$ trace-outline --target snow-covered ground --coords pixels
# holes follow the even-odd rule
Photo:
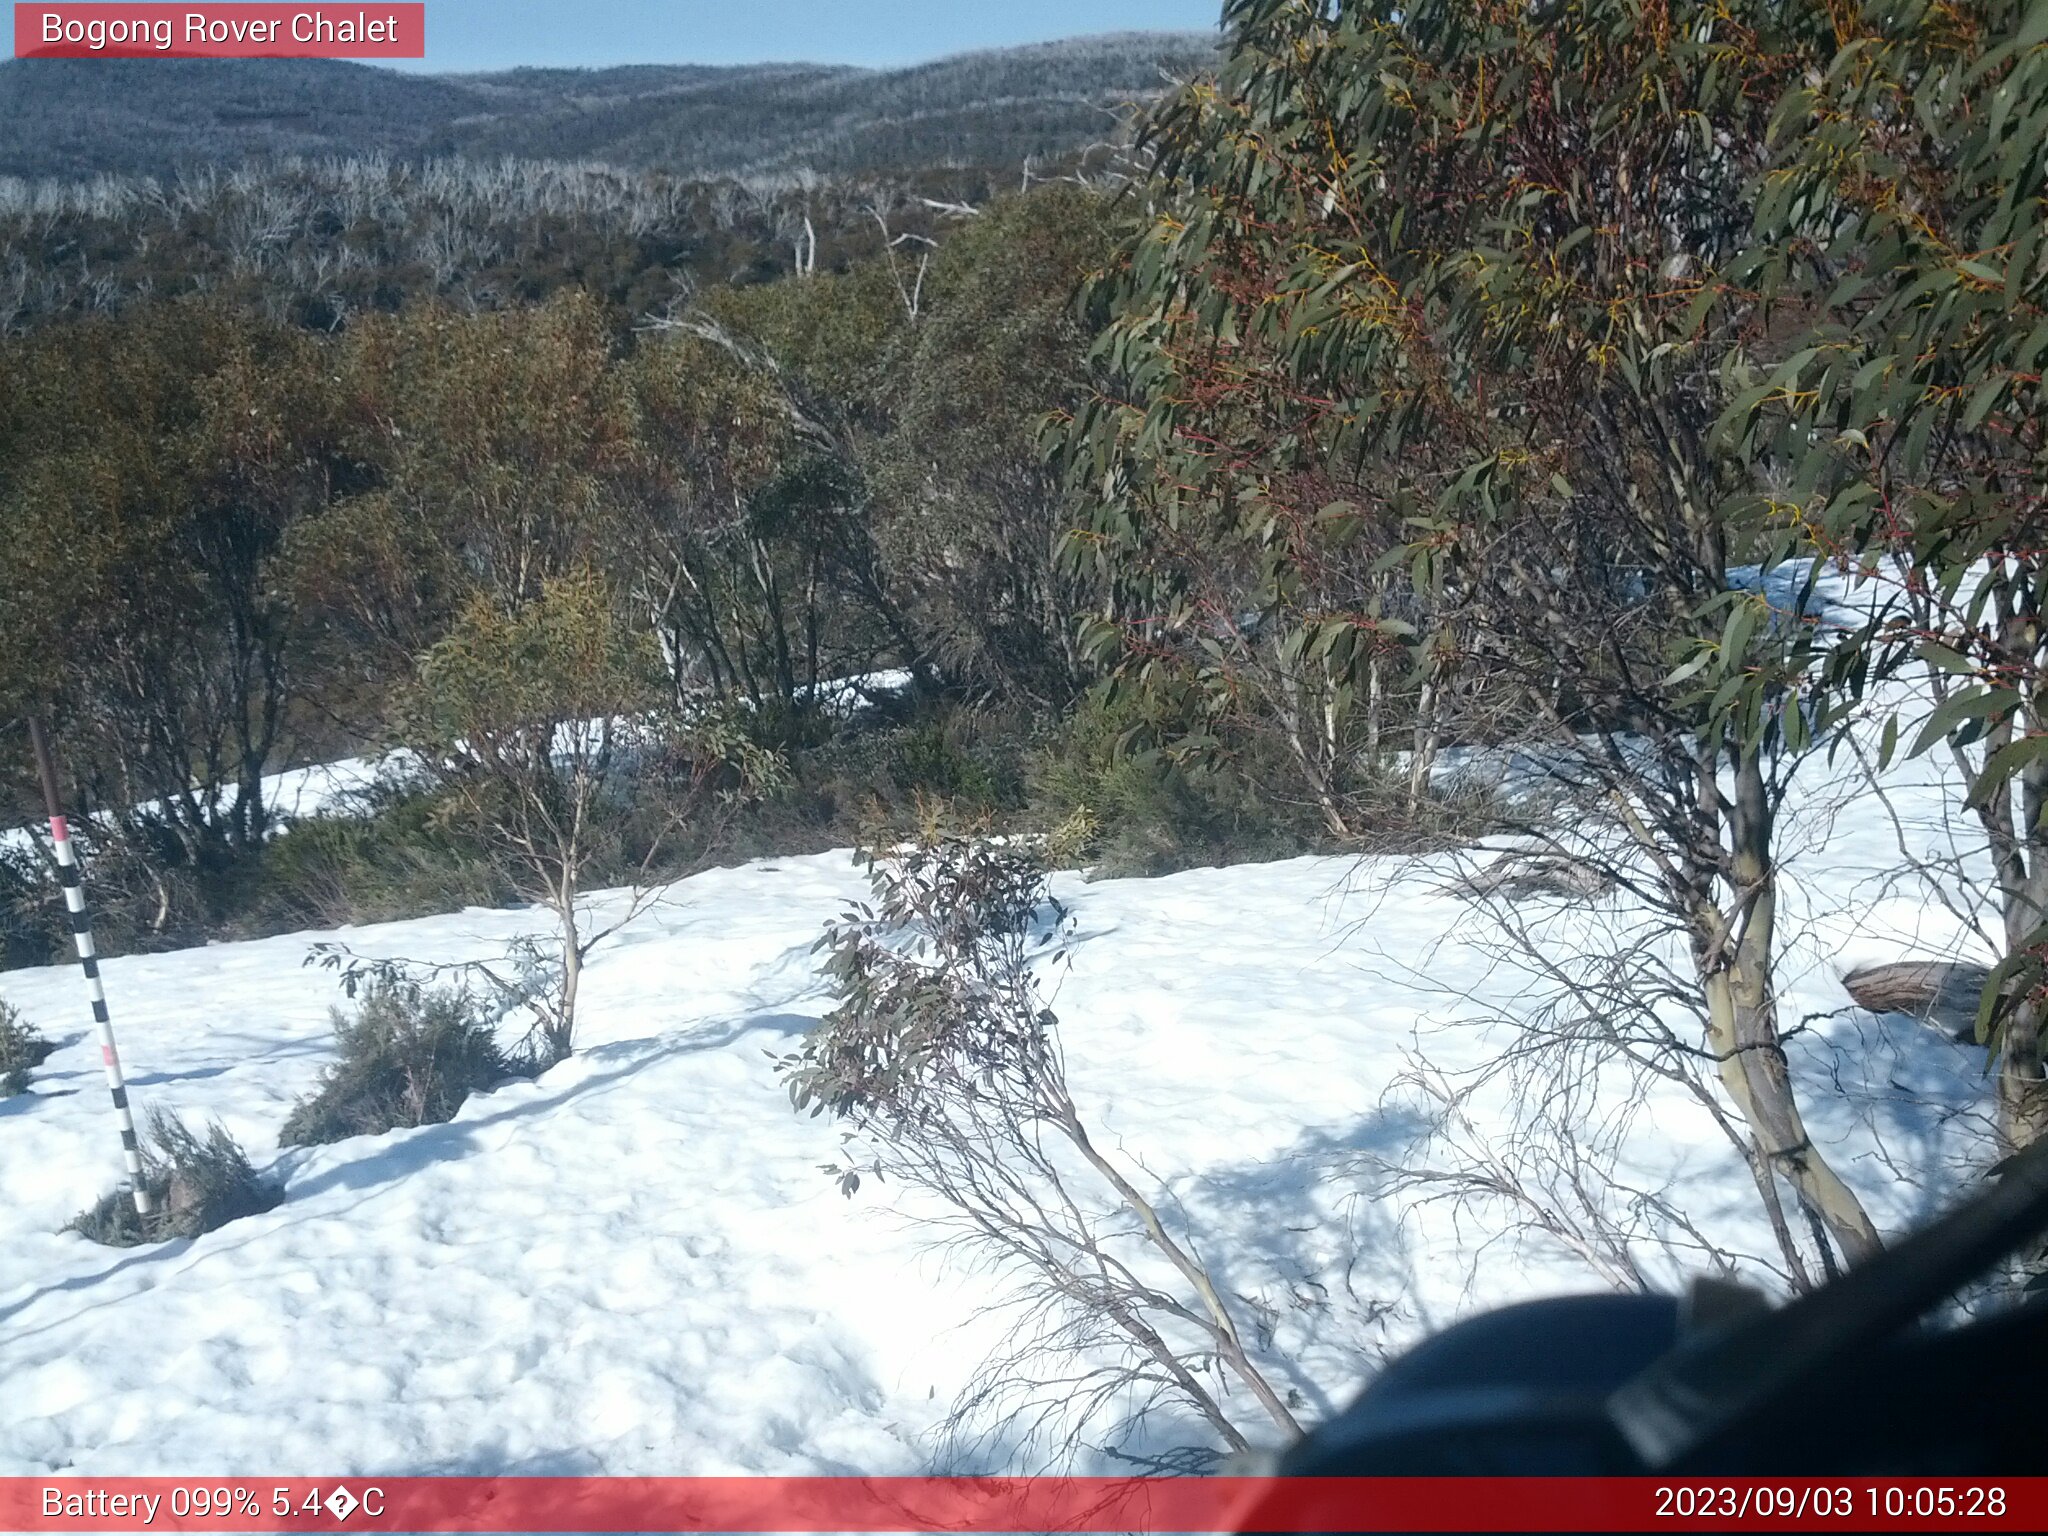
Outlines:
[[[274,772],[262,777],[263,802],[276,832],[288,831],[291,823],[319,815],[358,814],[370,791],[414,776],[421,763],[410,751],[396,750],[377,757],[353,757]],[[817,697],[823,711],[845,718],[911,687],[913,674],[904,669],[888,669],[821,681]],[[567,755],[581,734],[594,738],[603,720],[566,723],[557,732],[557,751]],[[31,848],[42,832],[39,827],[0,827],[0,850]],[[236,785],[228,784],[222,790],[222,804],[230,808],[240,799]],[[153,799],[140,805],[145,813],[162,805]],[[613,720],[615,731],[625,722]]]
[[[538,1079],[471,1100],[452,1124],[280,1153],[278,1126],[327,1061],[334,975],[301,964],[316,933],[109,961],[105,978],[138,1106],[221,1120],[287,1189],[281,1206],[196,1241],[113,1251],[57,1229],[116,1180],[119,1157],[75,968],[0,973],[0,995],[62,1044],[25,1096],[0,1102],[0,1472],[895,1472],[930,1468],[934,1427],[992,1343],[989,1280],[946,1265],[909,1194],[870,1182],[848,1200],[819,1169],[841,1152],[832,1121],[795,1116],[771,1064],[827,1006],[811,944],[866,880],[843,853],[759,862],[688,879],[599,950],[586,977],[580,1054]],[[1101,1141],[1147,1171],[1233,1291],[1272,1320],[1276,1369],[1314,1417],[1347,1399],[1383,1349],[1500,1299],[1598,1286],[1568,1252],[1430,1207],[1375,1198],[1360,1157],[1404,1155],[1416,1121],[1387,1091],[1418,1051],[1446,1071],[1487,1060],[1503,1037],[1470,1021],[1514,1011],[1523,975],[1488,958],[1444,859],[1298,860],[1128,881],[1055,880],[1074,917],[1054,997],[1076,1096]],[[1817,1134],[1887,1228],[1920,1219],[1975,1155],[1982,1054],[1913,1024],[1846,1011],[1837,974],[1860,959],[1958,950],[1961,924],[1922,886],[1886,883],[1899,858],[1891,814],[1835,785],[1791,821],[1786,1011],[1820,1017],[1793,1042]],[[1637,1105],[1625,1165],[1738,1252],[1771,1251],[1748,1177],[1698,1104],[1664,1091]],[[348,932],[356,951],[444,961],[491,955],[546,924],[537,912],[472,912]],[[1931,767],[1896,773],[1891,803],[1921,842],[1937,831]]]
[[[278,831],[288,829],[291,823],[321,814],[349,814],[375,786],[405,776],[413,760],[404,753],[392,753],[379,758],[350,758],[271,773],[262,778],[263,802]],[[44,831],[39,823],[34,827],[0,827],[0,849],[33,847]],[[231,784],[223,792],[224,803],[231,806],[240,798]],[[146,811],[162,804],[151,800],[142,807]]]

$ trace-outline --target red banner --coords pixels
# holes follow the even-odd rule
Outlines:
[[[351,4],[203,3],[193,5],[104,3],[15,4],[14,53],[17,58],[250,58],[254,57],[417,58],[425,57],[425,4],[371,2]]]
[[[1761,1530],[1899,1531],[2048,1529],[2048,1477],[1997,1479],[1805,1478],[658,1478],[352,1478],[0,1478],[0,1531],[427,1532],[1030,1532],[1425,1532]]]

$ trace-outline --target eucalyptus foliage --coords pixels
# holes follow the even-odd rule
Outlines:
[[[1756,238],[1724,281],[1793,288],[1800,342],[1730,404],[1721,430],[1738,451],[1787,466],[1776,500],[1774,559],[1812,544],[1862,573],[1864,615],[1836,647],[1833,671],[1856,692],[1886,674],[1929,680],[1889,722],[1882,749],[1951,752],[1969,783],[1965,801],[1990,840],[2004,959],[1984,999],[1979,1032],[1999,1057],[2002,1128],[2015,1146],[2048,1134],[2048,1085],[2042,1067],[2048,947],[2048,653],[2043,650],[2042,601],[2048,578],[2048,434],[2044,434],[2042,364],[2048,357],[2048,6],[2007,0],[2006,4],[1873,6],[1834,18],[1834,48],[1779,98],[1772,119],[1774,163],[1756,187]]]
[[[1159,121],[1155,211],[1098,294],[1101,360],[1116,382],[1055,432],[1091,514],[1067,544],[1114,592],[1086,639],[1162,717],[1200,715],[1183,748],[1213,750],[1227,726],[1261,725],[1289,744],[1299,783],[1336,829],[1357,832],[1357,775],[1377,742],[1389,695],[1415,727],[1412,782],[1419,793],[1438,741],[1538,743],[1564,789],[1624,834],[1602,854],[1690,943],[1708,1046],[1755,1139],[1760,1192],[1776,1217],[1773,1169],[1851,1259],[1876,1247],[1875,1228],[1805,1133],[1776,1027],[1774,827],[1787,782],[1810,746],[1837,727],[1869,672],[1817,596],[1810,503],[1842,477],[1775,401],[1828,323],[1823,299],[1841,266],[1827,245],[1842,220],[1791,171],[1829,155],[1792,131],[1855,37],[1922,13],[1763,4],[1233,1],[1229,55],[1217,79],[1182,91]]]
[[[1117,1412],[1126,1432],[1163,1402],[1191,1411],[1233,1452],[1250,1446],[1230,1394],[1247,1390],[1280,1433],[1298,1435],[1299,1426],[1240,1329],[1229,1294],[1142,1186],[1150,1183],[1124,1149],[1113,1154],[1093,1137],[1066,1080],[1057,1021],[1036,975],[1070,922],[1032,851],[983,837],[937,835],[869,859],[875,901],[850,910],[818,943],[837,1005],[780,1066],[794,1108],[842,1120],[865,1159],[860,1166],[826,1166],[849,1196],[866,1170],[935,1196],[962,1254],[1018,1281],[1016,1329],[953,1415],[956,1429],[979,1413],[995,1417],[1004,1436],[1031,1440],[1084,1433],[1097,1409]]]
[[[1782,499],[1758,491],[1785,469],[1719,425],[1781,370],[1812,275],[1793,258],[1760,264],[1752,248],[1756,189],[1772,180],[1779,104],[1834,47],[1823,10],[1769,5],[1329,5],[1243,0],[1226,8],[1234,45],[1218,81],[1183,92],[1156,128],[1169,188],[1117,281],[1097,295],[1108,319],[1098,350],[1121,382],[1064,425],[1059,439],[1094,511],[1068,549],[1118,579],[1121,599],[1087,633],[1099,654],[1133,656],[1144,680],[1193,679],[1220,712],[1271,676],[1299,690],[1340,727],[1358,710],[1370,659],[1398,647],[1418,670],[1473,657],[1518,673],[1567,672],[1554,690],[1562,716],[1706,718],[1697,691],[1705,669],[1717,718],[1739,702],[1752,739],[1780,729],[1804,745],[1813,720],[1772,702],[1809,672],[1812,628],[1802,607],[1732,585],[1731,570],[1766,552]]]

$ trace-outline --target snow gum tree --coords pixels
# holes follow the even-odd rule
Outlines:
[[[638,416],[615,361],[613,333],[603,309],[586,295],[569,292],[534,307],[471,315],[426,303],[396,315],[368,317],[349,330],[332,362],[342,390],[361,403],[347,445],[366,472],[331,505],[294,527],[288,547],[293,591],[368,694],[411,673],[418,656],[442,634],[472,596],[482,594],[507,612],[539,596],[545,582],[600,558],[616,540],[620,505],[617,478],[631,464]]]
[[[1794,350],[1808,320],[1781,300],[1800,291],[1788,264],[1744,266],[1777,103],[1831,57],[1837,41],[1825,10],[1757,4],[1330,3],[1326,0],[1233,0],[1221,75],[1182,92],[1157,123],[1156,211],[1133,237],[1116,280],[1100,289],[1100,356],[1119,380],[1057,433],[1092,510],[1068,550],[1104,569],[1117,594],[1088,634],[1134,689],[1194,691],[1213,712],[1261,710],[1291,743],[1304,780],[1335,827],[1352,824],[1343,784],[1366,733],[1351,722],[1384,687],[1389,654],[1404,660],[1419,792],[1437,740],[1537,742],[1557,784],[1614,830],[1573,839],[1685,937],[1709,1056],[1748,1133],[1761,1196],[1776,1218],[1780,1180],[1808,1215],[1826,1261],[1867,1257],[1880,1243],[1869,1215],[1809,1135],[1785,1060],[1774,979],[1779,893],[1773,834],[1790,772],[1837,707],[1818,689],[1807,593],[1744,577],[1774,529],[1757,462],[1721,430],[1723,413]]]
[[[1001,199],[947,234],[931,263],[917,319],[902,325],[878,361],[878,394],[889,406],[888,428],[861,446],[877,505],[877,538],[891,567],[905,574],[941,674],[978,693],[1050,713],[1070,702],[1088,680],[1070,620],[1093,595],[1055,560],[1057,536],[1071,521],[1066,491],[1036,443],[1038,425],[1048,407],[1073,402],[1085,389],[1087,343],[1071,304],[1080,275],[1099,268],[1110,245],[1108,200],[1070,186],[1049,186],[1026,198]]]
[[[2048,354],[2048,7],[2013,2],[1963,5],[1899,4],[1833,14],[1829,49],[1781,100],[1773,125],[1773,164],[1759,184],[1757,238],[1747,264],[1728,281],[1783,286],[1810,320],[1801,344],[1734,401],[1724,430],[1753,460],[1790,466],[1776,493],[1774,559],[1815,547],[1858,565],[1866,578],[1867,620],[1838,644],[1833,664],[1852,688],[1909,669],[1923,702],[1894,716],[1883,748],[1951,753],[1967,786],[1959,813],[1977,822],[1990,849],[1995,930],[1985,935],[2003,954],[1980,1013],[1980,1033],[1995,1060],[2000,1129],[2014,1152],[2048,1132],[2048,654],[2043,611],[2048,585],[2048,430],[2041,371]]]
[[[552,913],[559,930],[559,972],[548,995],[532,997],[548,1059],[562,1059],[573,1049],[583,969],[592,948],[640,910],[648,893],[639,889],[602,924],[593,918],[582,894],[586,874],[615,857],[612,810],[629,763],[638,786],[681,780],[684,791],[671,802],[671,820],[685,820],[731,780],[760,775],[759,755],[737,734],[706,720],[684,723],[657,711],[665,689],[654,644],[598,575],[583,569],[545,582],[538,596],[507,611],[477,596],[421,660],[404,733],[425,758],[455,811],[484,839],[520,891]]]
[[[280,573],[288,531],[323,504],[336,475],[346,472],[341,406],[323,375],[312,339],[210,301],[151,305],[120,321],[96,320],[13,343],[0,372],[0,526],[8,531],[8,579],[0,587],[0,713],[45,713],[64,739],[80,826],[109,849],[108,875],[147,882],[134,899],[110,902],[111,929],[163,935],[198,917],[260,847],[272,823],[263,778],[291,748],[315,665]]]

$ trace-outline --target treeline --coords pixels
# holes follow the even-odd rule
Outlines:
[[[896,242],[934,240],[952,208],[977,206],[1017,181],[980,170],[928,170],[889,177],[695,181],[660,173],[536,161],[402,160],[364,156],[192,170],[164,179],[108,175],[77,183],[0,181],[0,332],[24,330],[66,316],[111,313],[139,300],[203,294],[297,327],[335,331],[364,311],[388,311],[429,295],[472,311],[528,304],[571,286],[633,316],[686,304],[697,288],[763,283],[796,272],[839,272]]]
[[[701,176],[875,175],[939,166],[1009,168],[1058,160],[1099,142],[1124,139],[1140,109],[1215,63],[1213,34],[1129,32],[975,52],[896,69],[772,65],[717,69],[628,68],[593,72],[522,70],[475,80],[478,92],[491,94],[492,117],[456,124],[455,141],[463,153],[585,158]]]

